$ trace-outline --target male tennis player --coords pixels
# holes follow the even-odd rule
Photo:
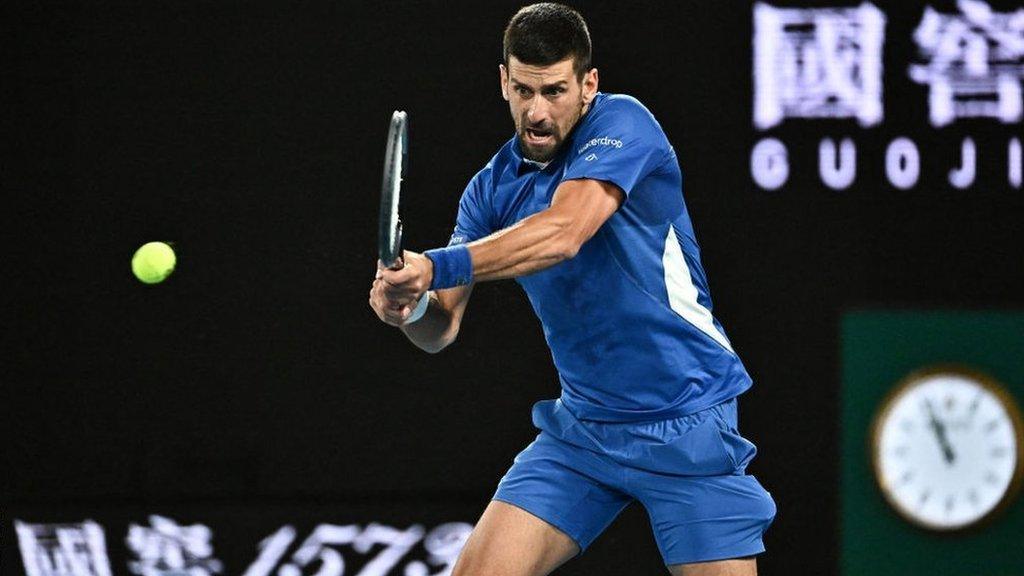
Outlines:
[[[514,15],[504,32],[504,62],[499,68],[502,95],[509,103],[517,132],[470,182],[462,196],[450,245],[420,254],[406,251],[402,270],[379,269],[370,294],[370,304],[384,322],[399,327],[415,345],[434,353],[454,341],[474,282],[514,278],[523,286],[542,324],[561,380],[561,398],[536,404],[532,419],[541,432],[506,473],[454,567],[454,576],[543,575],[585,550],[627,504],[638,500],[648,511],[657,544],[672,575],[756,575],[755,555],[763,551],[762,535],[776,514],[772,498],[745,469],[756,449],[737,432],[736,396],[751,386],[751,379],[715,318],[693,230],[682,196],[682,175],[674,150],[651,113],[631,96],[598,93],[598,71],[591,67],[591,43],[584,19],[569,7],[547,3],[528,6]]]

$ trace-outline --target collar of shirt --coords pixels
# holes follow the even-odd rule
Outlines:
[[[521,176],[529,172],[536,171],[541,171],[548,167],[555,160],[553,158],[547,162],[539,162],[526,158],[522,153],[521,144],[517,135],[515,141],[511,149],[513,155],[517,162],[516,166],[517,170],[517,176]]]

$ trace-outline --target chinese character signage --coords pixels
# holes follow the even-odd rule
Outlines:
[[[928,105],[932,124],[940,127],[950,124],[959,118],[988,117],[1010,125],[1022,120],[1022,101],[1021,82],[1024,77],[1024,7],[1008,13],[994,12],[985,2],[978,0],[959,0],[957,14],[942,14],[928,6],[913,35],[924,63],[910,65],[910,78],[929,87]]]
[[[779,9],[765,4],[757,4],[754,9],[755,29],[755,69],[754,125],[761,130],[771,128],[787,117],[810,118],[828,117],[855,118],[863,126],[875,125],[882,120],[882,50],[884,39],[885,15],[871,3],[848,9],[814,8]]]
[[[999,12],[983,0],[961,0],[938,7],[925,6],[910,34],[914,53],[886,55],[886,42],[893,29],[885,12],[870,2],[843,7],[782,8],[759,2],[753,8],[753,127],[759,132],[776,132],[790,122],[802,122],[799,129],[812,134],[822,119],[856,122],[841,136],[818,131],[817,177],[826,188],[842,191],[852,186],[867,161],[881,169],[890,186],[903,191],[916,188],[926,177],[934,188],[936,180],[953,189],[972,189],[981,173],[997,167],[1003,183],[1016,190],[1022,187],[1022,149],[1020,131],[1024,117],[1024,6]],[[791,179],[790,143],[778,134],[763,134],[751,149],[750,170],[754,182],[763,190],[779,190]],[[918,109],[927,110],[927,123],[909,133],[892,134],[885,146],[866,159],[853,135],[886,129],[886,97],[898,93],[901,109],[889,109],[887,114],[899,117],[899,130],[906,130],[906,118]],[[985,132],[934,138],[935,131],[954,126],[960,121],[976,122],[968,127]],[[922,174],[926,162],[938,163],[923,154],[946,155],[956,157],[937,174]],[[917,93],[916,85],[927,88],[919,106],[906,110],[907,97]],[[1006,125],[1017,130],[995,132]]]
[[[104,531],[98,523],[88,520],[80,523],[70,524],[33,524],[16,521],[15,527],[26,576],[112,576],[107,553]]]
[[[230,525],[215,538],[213,529],[202,523],[183,523],[166,516],[149,515],[147,523],[129,522],[123,536],[125,558],[118,547],[109,552],[105,537],[114,529],[92,520],[75,523],[31,523],[15,520],[14,524],[25,576],[112,576],[116,574],[131,574],[139,576],[221,576],[228,574],[247,576],[448,576],[474,526],[465,522],[448,522],[429,527],[418,523],[397,527],[375,522],[364,524],[321,523],[307,530],[288,524],[263,529],[261,538],[244,541],[236,535],[243,523]],[[215,540],[243,555],[245,563],[227,567],[214,548]]]
[[[128,547],[135,555],[137,559],[128,563],[130,572],[139,576],[210,576],[221,572],[221,564],[217,559],[212,557],[213,551],[211,542],[212,533],[209,528],[201,524],[182,526],[167,517],[152,515],[149,526],[131,524],[126,541]]]

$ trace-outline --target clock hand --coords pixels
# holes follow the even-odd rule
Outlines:
[[[947,464],[952,464],[955,459],[955,455],[949,442],[946,432],[946,427],[937,417],[929,399],[925,399],[925,407],[928,414],[929,424],[935,434]]]

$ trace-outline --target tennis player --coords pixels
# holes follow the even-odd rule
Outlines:
[[[504,62],[499,66],[501,93],[508,102],[517,132],[470,181],[462,196],[450,245],[421,254],[406,251],[402,270],[378,269],[369,302],[383,322],[399,327],[414,344],[430,353],[440,351],[455,340],[474,282],[514,278],[523,286],[541,322],[561,380],[561,398],[536,403],[532,416],[540,435],[515,458],[453,568],[455,576],[543,576],[585,550],[627,504],[638,500],[648,511],[657,545],[670,572],[677,575],[756,575],[756,555],[764,551],[762,536],[777,511],[771,497],[745,469],[757,450],[737,430],[737,398],[752,381],[712,312],[708,285],[683,197],[681,170],[674,150],[653,115],[633,97],[598,92],[598,71],[591,66],[591,40],[584,20],[574,9],[544,2],[525,7],[513,16],[504,32]]]

